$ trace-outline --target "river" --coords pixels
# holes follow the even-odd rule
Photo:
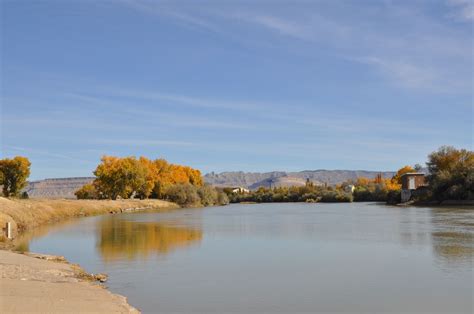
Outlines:
[[[21,248],[48,254],[63,255],[71,262],[80,264],[86,271],[94,273],[108,273],[109,279],[107,285],[111,291],[127,296],[129,303],[146,313],[322,313],[331,312],[354,313],[381,313],[385,312],[408,313],[473,313],[474,209],[393,207],[373,203],[327,204],[282,203],[278,204],[239,204],[199,209],[186,209],[163,213],[146,212],[100,216],[78,219],[40,229],[25,235]]]

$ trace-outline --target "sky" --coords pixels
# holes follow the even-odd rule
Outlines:
[[[1,108],[0,157],[27,156],[32,162],[30,179],[78,176],[90,176],[103,155],[144,156],[192,166],[204,172],[338,169],[395,170],[406,164],[425,163],[428,154],[442,145],[473,149],[473,52],[474,2],[469,0],[387,1],[208,1],[90,0],[52,1],[1,0]]]

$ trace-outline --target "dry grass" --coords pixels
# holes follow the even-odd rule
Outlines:
[[[151,209],[158,209],[162,210],[178,208],[176,204],[169,202],[158,200],[74,200],[48,199],[30,199],[26,200],[14,199],[7,199],[0,196],[0,238],[4,236],[2,230],[7,222],[12,222],[13,235],[16,236],[26,230],[29,230],[42,225],[75,217],[89,216],[108,213],[117,213],[126,210]]]

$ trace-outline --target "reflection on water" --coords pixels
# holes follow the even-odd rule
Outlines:
[[[114,217],[111,219],[98,220],[97,225],[97,237],[98,239],[97,248],[104,261],[111,261],[125,258],[131,260],[138,257],[145,258],[152,254],[165,254],[177,248],[184,247],[194,244],[202,239],[202,231],[197,229],[182,227],[177,227],[173,225],[169,225],[165,222],[137,222]]]
[[[463,264],[472,266],[474,255],[474,232],[473,209],[459,209],[437,208],[431,211],[432,217],[431,221],[433,228],[433,232],[431,232],[432,243],[434,251],[440,263],[455,264]]]

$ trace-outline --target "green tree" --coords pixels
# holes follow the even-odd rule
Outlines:
[[[474,152],[463,149],[459,149],[449,146],[443,146],[429,155],[427,164],[429,173],[427,179],[432,196],[439,201],[451,199],[460,200],[474,199]]]
[[[8,159],[8,158],[0,160],[0,172],[1,174],[0,179],[3,186],[3,194],[5,197],[18,196],[21,190],[26,186],[28,178],[30,174],[30,168],[31,164],[27,157],[17,156],[12,159]]]

